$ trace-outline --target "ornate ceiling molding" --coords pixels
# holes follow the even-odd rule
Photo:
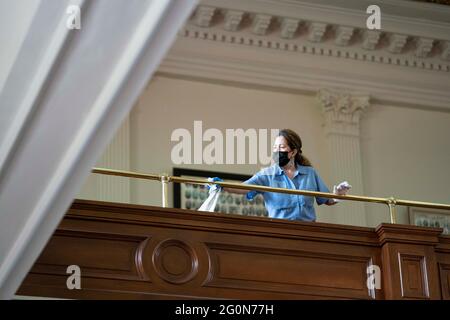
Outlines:
[[[407,1],[377,1],[383,4],[382,30],[366,30],[365,25],[368,16],[363,8],[370,0],[254,0],[250,1],[232,0],[203,0],[191,18],[180,31],[178,39],[159,69],[160,74],[178,77],[247,85],[314,94],[323,87],[369,93],[373,102],[448,111],[450,107],[450,20],[450,8],[446,8],[449,15],[434,5]],[[403,15],[394,15],[400,11]],[[348,8],[337,7],[339,4]]]
[[[180,32],[180,36],[208,41],[223,42],[246,46],[261,47],[279,51],[291,51],[303,54],[338,57],[344,59],[352,59],[375,63],[394,65],[410,68],[426,69],[438,72],[450,72],[450,40],[430,37],[417,36],[412,34],[394,32],[384,29],[380,31],[369,30],[364,27],[356,27],[348,25],[273,15],[265,13],[229,9],[204,5],[199,5],[194,15]]]

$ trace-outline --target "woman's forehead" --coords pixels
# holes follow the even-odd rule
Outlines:
[[[275,140],[274,144],[277,145],[278,145],[282,144],[287,145],[287,140],[282,136],[278,136]]]

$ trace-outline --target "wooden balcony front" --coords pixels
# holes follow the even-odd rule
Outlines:
[[[207,213],[179,209],[76,200],[53,235],[18,291],[17,295],[82,299],[350,299],[450,299],[450,237],[441,235],[442,229],[393,224],[382,224],[376,228],[357,227],[320,223],[296,222],[274,219]],[[68,276],[67,268],[72,265],[80,266],[81,274],[81,289],[67,289]],[[368,286],[368,266],[380,266],[380,282],[372,281],[376,276],[369,279],[369,283],[380,287]]]

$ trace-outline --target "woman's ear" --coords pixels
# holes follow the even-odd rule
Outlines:
[[[293,153],[294,158],[298,152],[298,150],[297,149],[293,149],[292,151]]]

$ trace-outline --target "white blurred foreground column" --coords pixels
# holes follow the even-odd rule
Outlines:
[[[11,299],[24,278],[51,236],[96,163],[127,115],[174,40],[179,29],[184,23],[196,4],[195,0],[91,0],[41,0],[0,93],[0,299]],[[12,14],[4,10],[0,15],[0,28],[14,34],[16,23],[21,19],[3,19],[3,15]],[[70,6],[80,7],[80,29],[69,29]]]

